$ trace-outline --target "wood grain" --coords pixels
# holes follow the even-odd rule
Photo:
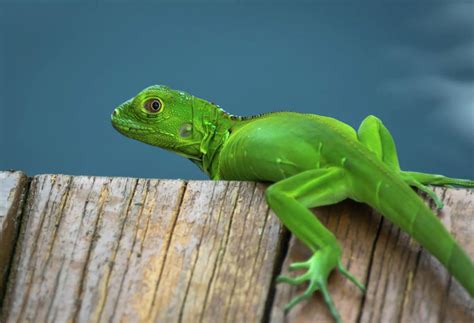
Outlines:
[[[41,175],[33,178],[13,269],[17,275],[9,287],[3,317],[5,322],[126,321],[138,322],[161,321],[260,321],[264,315],[267,296],[271,287],[273,269],[277,260],[282,239],[282,231],[276,217],[269,211],[264,199],[262,184],[255,183],[134,179],[128,178],[78,177],[58,175]]]
[[[5,292],[6,282],[11,260],[14,250],[19,227],[23,203],[27,189],[27,178],[23,172],[10,172],[0,172],[0,309],[3,300],[3,296]]]
[[[406,234],[367,207],[351,201],[346,201],[338,205],[314,209],[315,213],[341,241],[344,250],[343,261],[349,269],[367,288],[367,293],[363,295],[346,279],[338,273],[333,273],[329,280],[329,289],[340,312],[344,322],[474,322],[474,301],[460,285],[449,275],[444,267]],[[435,188],[435,192],[443,199],[445,206],[443,210],[436,212],[442,221],[466,250],[470,256],[474,258],[474,216],[473,190],[457,189]],[[292,297],[303,292],[305,286],[295,287],[283,284],[278,285],[271,317],[273,322],[333,322],[331,317],[320,295],[315,295],[309,300],[298,305],[285,315],[283,307]],[[292,237],[289,250],[283,265],[283,274],[289,274],[286,268],[294,261],[301,261],[309,256],[308,250]],[[425,200],[434,208],[433,203],[424,196]]]
[[[288,247],[287,234],[265,202],[263,184],[246,182],[164,180],[46,175],[34,177],[28,190],[27,179],[23,173],[0,173],[0,223],[6,223],[6,217],[19,220],[22,209],[22,223],[16,247],[0,322],[100,322],[104,321],[139,322],[260,322],[333,322],[321,296],[317,294],[285,315],[283,307],[290,299],[304,290],[305,286],[294,287],[284,284],[274,287],[274,279],[283,264],[283,274],[291,262],[303,260],[310,256],[307,249],[292,237]],[[365,295],[339,273],[333,273],[329,280],[329,289],[345,322],[474,322],[474,302],[440,264],[414,241],[367,206],[347,200],[336,205],[313,210],[323,223],[335,234],[344,247],[343,260],[347,267],[368,288]],[[435,188],[436,193],[444,200],[445,208],[436,213],[469,254],[474,258],[474,190]],[[13,250],[14,242],[5,243],[2,225],[2,252]],[[27,193],[27,198],[22,208],[22,196]]]

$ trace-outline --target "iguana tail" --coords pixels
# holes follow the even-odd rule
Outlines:
[[[452,275],[456,278],[472,297],[474,297],[474,263],[452,236],[433,212],[429,209],[421,198],[405,183],[401,177],[384,166],[372,165],[377,167],[358,170],[366,180],[360,184],[356,184],[355,199],[367,203],[377,210],[392,222],[408,233],[443,264]],[[449,183],[460,185],[460,183],[472,185],[472,181],[456,180],[449,179]],[[447,180],[441,180],[437,183],[447,183]],[[430,175],[423,174],[428,180]]]
[[[432,174],[416,172],[403,171],[402,173],[409,176],[413,178],[422,184],[426,185],[427,184],[439,186],[452,185],[467,187],[474,187],[474,180],[461,179],[451,178],[441,175]]]

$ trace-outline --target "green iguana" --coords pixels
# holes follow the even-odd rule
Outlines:
[[[429,195],[440,209],[444,205],[426,184],[474,187],[474,181],[450,178],[440,175],[402,171],[399,166],[395,145],[389,132],[378,118],[370,116],[363,121],[357,132],[351,126],[330,117],[292,112],[277,112],[248,117],[240,117],[229,114],[213,103],[164,86],[150,86],[116,108],[112,115],[112,124],[121,133],[130,138],[172,151],[189,159],[196,164],[213,180],[243,180],[273,182],[265,191],[267,203],[287,228],[314,253],[307,261],[292,264],[289,269],[307,269],[304,274],[295,278],[280,275],[276,281],[297,285],[309,281],[305,292],[291,300],[286,306],[286,311],[319,290],[336,322],[342,321],[327,289],[327,278],[334,268],[364,291],[364,286],[346,270],[341,261],[342,248],[332,233],[325,228],[308,208],[337,203],[347,198],[368,204],[409,234],[441,262],[469,293],[474,298],[474,264],[434,214],[410,187],[415,187]]]

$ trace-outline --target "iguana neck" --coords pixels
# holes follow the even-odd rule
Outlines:
[[[219,171],[217,162],[220,151],[230,135],[232,131],[237,129],[241,126],[256,119],[263,118],[278,112],[265,113],[251,116],[235,116],[228,113],[219,107],[219,106],[199,98],[192,97],[193,115],[193,136],[199,138],[199,152],[196,157],[196,153],[184,154],[183,155],[199,166],[211,179],[219,179],[218,176]],[[195,145],[194,151],[197,150]]]
[[[199,151],[198,156],[188,156],[188,158],[196,164],[212,179],[217,179],[218,167],[218,163],[214,162],[217,158],[220,151],[223,145],[231,133],[231,129],[239,120],[235,117],[229,114],[216,105],[201,99],[193,97],[193,137],[199,138]]]

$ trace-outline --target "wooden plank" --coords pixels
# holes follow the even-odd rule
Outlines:
[[[6,322],[29,321],[41,322],[54,321],[128,321],[139,322],[158,321],[173,322],[177,321],[216,320],[260,321],[264,315],[267,296],[271,285],[273,269],[278,258],[283,234],[277,218],[268,211],[261,183],[161,180],[43,175],[34,178],[32,182],[14,266],[17,275],[8,289],[3,317]]]
[[[406,234],[373,212],[369,208],[350,201],[346,201],[339,205],[315,209],[318,216],[338,238],[344,249],[343,260],[349,269],[368,289],[366,295],[362,295],[352,284],[337,273],[330,276],[329,289],[340,312],[344,322],[474,322],[474,301],[467,293],[447,272],[438,262]],[[437,213],[443,222],[470,255],[474,259],[474,227],[472,217],[474,213],[473,190],[436,188],[435,192],[444,200],[445,208]],[[282,308],[292,297],[303,292],[305,286],[294,287],[284,284],[278,285],[271,315],[273,322],[333,322],[320,294],[315,295],[308,301],[301,303],[285,315]],[[283,265],[283,274],[289,274],[286,268],[291,262],[303,260],[309,256],[307,249],[292,238],[289,251]]]
[[[27,178],[25,174],[21,172],[0,172],[0,309],[2,302],[4,293],[5,293],[6,282],[12,256],[15,246],[20,222],[22,206],[27,188]]]

